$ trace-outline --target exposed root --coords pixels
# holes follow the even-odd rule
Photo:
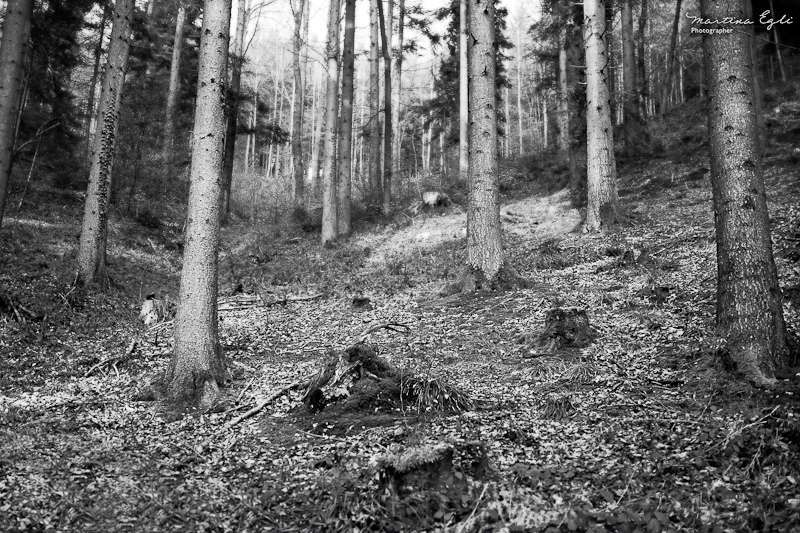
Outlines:
[[[482,291],[501,291],[510,290],[518,288],[527,288],[531,286],[532,282],[518,273],[516,269],[506,263],[500,269],[496,275],[488,280],[483,272],[470,266],[465,267],[459,275],[456,281],[446,286],[439,294],[445,297],[461,293],[472,293]]]

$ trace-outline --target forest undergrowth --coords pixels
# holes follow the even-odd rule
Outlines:
[[[170,320],[144,326],[137,315],[146,295],[176,298],[179,227],[117,219],[111,223],[109,257],[112,289],[104,294],[72,287],[79,207],[50,191],[39,191],[36,206],[8,216],[0,241],[0,531],[578,531],[800,531],[800,381],[790,374],[772,391],[757,390],[724,374],[715,355],[720,342],[714,335],[716,267],[710,185],[702,136],[684,129],[668,143],[668,155],[620,163],[621,198],[632,223],[600,235],[507,232],[506,243],[509,263],[535,283],[528,289],[441,298],[441,284],[455,277],[463,260],[463,237],[428,248],[409,244],[378,267],[368,259],[376,250],[346,243],[322,250],[316,236],[289,229],[226,226],[220,256],[221,336],[230,371],[225,403],[213,412],[180,414],[135,397],[168,363],[172,338]],[[329,352],[350,346],[371,324],[402,323],[408,332],[378,330],[366,339],[379,355],[403,371],[450,383],[471,398],[471,408],[457,413],[411,404],[396,408],[307,413],[296,391],[280,397],[256,415],[231,426],[230,421],[283,387],[315,374]],[[766,168],[775,249],[789,329],[797,335],[800,324],[800,188],[792,138],[782,137],[766,155]],[[435,474],[433,484],[412,491],[388,487],[381,466],[393,454],[436,445],[452,449],[452,462]],[[588,348],[546,351],[534,342],[552,308],[585,309],[594,333]],[[506,177],[522,184],[536,179],[522,171]]]

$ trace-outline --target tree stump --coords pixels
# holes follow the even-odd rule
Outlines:
[[[548,311],[543,332],[539,335],[537,340],[540,349],[546,353],[552,353],[563,348],[583,348],[589,346],[593,341],[596,335],[590,326],[588,317],[585,310],[576,308],[555,308]]]

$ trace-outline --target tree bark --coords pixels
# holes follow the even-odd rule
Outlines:
[[[337,236],[342,237],[349,236],[352,230],[350,209],[351,205],[351,190],[353,111],[354,83],[355,39],[355,0],[345,0],[345,26],[342,56],[342,74],[341,107],[339,123],[338,149],[339,153],[338,168]]]
[[[648,0],[641,0],[641,10],[639,20],[637,33],[638,55],[638,72],[640,96],[639,100],[640,106],[640,115],[644,122],[647,116],[647,99],[649,96],[649,86],[646,68],[646,50],[645,46],[646,32],[648,17]]]
[[[755,91],[751,52],[752,27],[738,26],[732,32],[704,36],[705,72],[708,89],[712,192],[714,202],[718,265],[717,272],[717,325],[726,345],[722,352],[725,361],[751,381],[759,385],[772,385],[775,381],[775,370],[787,365],[788,354],[780,288],[773,256],[761,159],[758,151]],[[720,20],[730,16],[734,20],[747,18],[746,0],[702,0],[701,9],[703,19]],[[710,28],[731,28],[723,25],[711,25]]]
[[[232,59],[233,63],[230,75],[230,86],[226,92],[227,104],[227,113],[225,135],[223,174],[222,206],[220,212],[220,218],[223,223],[227,221],[230,212],[232,183],[238,115],[241,85],[241,76],[244,59],[244,37],[247,13],[246,6],[246,0],[239,0],[236,31],[234,43],[234,50]]]
[[[620,212],[616,182],[616,169],[614,153],[613,131],[607,80],[607,51],[604,37],[606,33],[606,21],[604,0],[586,0],[583,5],[584,13],[584,38],[586,49],[587,115],[587,165],[588,203],[584,231],[593,232],[601,230],[605,225],[614,223]]]
[[[322,245],[328,244],[336,239],[338,230],[337,196],[338,180],[334,163],[336,158],[335,136],[338,130],[338,84],[339,36],[340,0],[330,0],[328,24],[327,61],[326,116],[325,121],[326,127],[325,136],[323,166],[323,218],[321,235]]]
[[[628,156],[640,154],[643,144],[649,144],[639,112],[639,93],[636,88],[635,64],[631,0],[622,0],[622,20],[623,74],[624,135],[625,149]]]
[[[12,164],[14,147],[17,131],[17,117],[21,102],[21,93],[26,53],[29,46],[33,0],[8,0],[2,31],[2,40],[0,44],[0,226],[2,225]]]
[[[294,14],[295,26],[293,49],[294,89],[292,153],[294,180],[294,203],[296,207],[301,208],[305,206],[304,175],[305,177],[302,137],[303,131],[304,97],[301,61],[302,39],[301,35],[305,0],[299,0],[297,8]]]
[[[478,284],[492,283],[504,265],[504,259],[499,212],[498,164],[495,81],[496,63],[495,8],[493,0],[475,0],[469,8],[469,27],[472,40],[469,59],[470,115],[469,207],[467,217],[467,265],[479,279]]]
[[[92,74],[89,85],[89,89],[86,110],[86,122],[84,130],[84,138],[85,146],[84,153],[91,156],[90,150],[91,146],[90,140],[92,123],[95,117],[94,111],[95,103],[95,96],[100,69],[105,28],[108,20],[108,9],[103,7],[103,14],[98,29],[98,41],[94,51],[94,60]]]
[[[392,173],[395,177],[399,172],[401,161],[401,146],[402,142],[401,127],[401,115],[400,111],[401,101],[403,50],[405,7],[405,0],[398,0],[398,13],[397,32],[394,36],[393,49],[394,63],[394,67],[392,71],[392,85],[393,99],[392,108],[393,112],[392,129],[392,159],[393,169]]]
[[[378,203],[382,201],[381,149],[382,134],[380,116],[380,26],[378,14],[378,0],[370,0],[370,67],[369,102],[370,108],[369,112],[370,120],[369,137],[370,143],[368,167],[371,191]]]
[[[567,56],[568,38],[568,28],[566,24],[560,28],[559,35],[559,74],[558,123],[559,127],[558,138],[558,146],[562,161],[569,161],[570,129],[570,119],[569,106],[570,94],[569,77]]]
[[[522,54],[522,34],[521,23],[518,32],[517,57],[517,90],[518,134],[519,145],[518,150],[518,156],[522,157],[524,144],[523,139],[524,135],[523,118],[522,95],[522,71],[523,67]]]
[[[682,0],[676,0],[676,8],[673,21],[672,32],[670,43],[668,50],[666,62],[666,77],[664,81],[663,88],[661,106],[661,115],[665,114],[669,105],[669,98],[672,87],[672,80],[674,76],[674,59],[676,50]]]
[[[315,100],[316,112],[314,123],[316,130],[312,143],[312,151],[311,162],[309,172],[309,180],[312,185],[314,202],[319,202],[321,195],[320,164],[320,156],[325,118],[323,110],[324,106],[321,103],[321,77],[317,74],[315,77],[315,86],[318,94]],[[320,72],[315,67],[315,72]]]
[[[223,171],[225,118],[224,104],[226,97],[225,88],[231,6],[230,0],[205,0],[201,37],[196,111],[195,116],[186,236],[178,306],[175,322],[174,352],[165,377],[167,397],[171,402],[192,405],[204,410],[211,408],[217,401],[220,386],[224,385],[225,369],[218,338],[217,294],[218,280],[217,266],[220,220],[220,177]]]
[[[379,20],[382,37],[382,50],[384,62],[384,147],[383,153],[384,157],[382,186],[383,190],[383,213],[387,214],[391,211],[392,189],[392,129],[391,78],[391,64],[390,51],[393,4],[392,0],[388,0],[387,16],[385,18],[382,0],[378,0],[378,8]]]
[[[186,18],[186,5],[181,1],[179,1],[171,65],[170,70],[170,77],[164,121],[164,135],[162,153],[162,158],[166,161],[171,161],[175,134],[175,114],[180,86],[180,75],[182,44],[184,33]]]
[[[113,23],[103,84],[100,97],[90,173],[79,245],[77,282],[86,284],[98,281],[104,286],[107,281],[106,270],[106,250],[108,218],[108,206],[112,166],[114,157],[118,118],[129,52],[129,44],[134,4],[133,0],[117,0],[113,16]]]
[[[459,177],[462,182],[467,182],[469,174],[469,44],[469,0],[460,0],[459,69]],[[506,109],[508,112],[508,91],[506,87]],[[506,134],[506,148],[508,145],[508,134]],[[507,125],[510,119],[507,115],[506,119]]]

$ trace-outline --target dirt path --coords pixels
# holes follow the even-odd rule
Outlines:
[[[460,240],[466,238],[466,213],[461,209],[445,215],[421,215],[415,218],[409,226],[401,229],[387,228],[382,233],[371,233],[359,236],[354,240],[354,244],[372,249],[372,253],[367,261],[367,266],[375,267],[386,263],[387,259],[407,256],[420,249],[431,249],[445,243]],[[571,232],[582,221],[579,211],[571,206],[568,190],[563,190],[549,196],[534,196],[501,207],[501,219],[505,233],[527,240],[543,240]]]

